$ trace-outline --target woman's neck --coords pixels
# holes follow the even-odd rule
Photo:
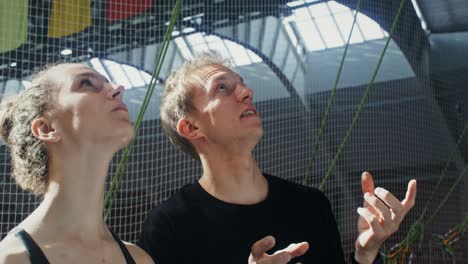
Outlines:
[[[44,195],[43,201],[35,211],[30,215],[25,223],[32,232],[46,230],[44,239],[59,240],[76,239],[89,242],[101,239],[106,236],[108,231],[103,219],[103,209],[105,182],[109,164],[112,156],[93,153],[82,154],[76,153],[71,157],[64,154],[60,160],[55,159],[51,159],[49,166],[49,181],[47,191]]]

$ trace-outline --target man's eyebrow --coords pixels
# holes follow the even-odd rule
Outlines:
[[[211,87],[212,87],[217,84],[217,82],[226,80],[228,79],[227,74],[223,74],[221,75],[220,75],[214,78],[210,81],[209,80],[210,86]]]
[[[222,75],[218,76],[211,81],[213,82],[221,80],[226,80],[230,78],[229,73],[223,73]],[[240,75],[236,73],[234,75],[237,77],[244,83],[244,80],[241,75]]]
[[[221,81],[219,80],[224,80],[228,79],[227,76],[227,74],[223,74],[219,76],[218,76],[212,80],[212,82]]]

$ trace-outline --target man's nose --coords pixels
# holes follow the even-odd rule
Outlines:
[[[238,97],[239,101],[243,102],[247,100],[250,101],[254,100],[253,99],[253,90],[247,86],[242,84],[240,88],[240,91]]]

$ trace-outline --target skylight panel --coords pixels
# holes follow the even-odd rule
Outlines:
[[[347,41],[349,34],[351,30],[354,18],[353,13],[348,10],[345,12],[341,12],[335,15],[335,19],[339,29],[343,37],[344,36],[345,37],[345,41]],[[350,44],[363,42],[365,40],[364,39],[357,25],[355,25],[353,31],[352,36],[351,34]]]
[[[362,29],[364,37],[367,40],[371,40],[384,38],[384,35],[382,31],[380,26],[373,20],[366,16],[361,14],[358,14],[357,18],[357,22]]]
[[[108,79],[108,80],[112,80],[111,79],[107,73],[107,72],[103,66],[100,59],[96,58],[92,58],[91,60],[90,58],[90,63],[92,67],[102,75]]]
[[[141,87],[145,86],[145,82],[139,73],[139,70],[134,67],[127,65],[122,65],[123,72],[124,70],[126,74],[132,85],[132,87]]]
[[[253,52],[247,49],[243,46],[229,40],[226,40],[214,35],[206,35],[203,33],[193,33],[186,36],[185,40],[180,37],[174,39],[176,44],[180,50],[183,54],[186,59],[193,57],[192,52],[199,52],[204,51],[210,49],[216,50],[226,57],[232,60],[235,66],[249,65],[249,64],[261,62],[263,60]],[[190,44],[191,50],[186,46]]]
[[[252,62],[248,56],[244,48],[241,46],[232,42],[225,42],[228,49],[232,55],[232,58],[237,66],[247,65],[252,63]]]
[[[178,38],[174,38],[174,40],[175,42],[182,54],[185,59],[189,59],[193,57],[192,56],[191,53],[186,44],[183,38],[181,37],[176,37]]]
[[[323,38],[325,41],[327,48],[332,48],[337,47],[344,46],[345,43],[342,37],[339,32],[336,24],[331,16],[326,16],[328,17],[322,17],[315,20],[316,23],[322,34],[321,34]]]
[[[354,18],[353,10],[342,4],[332,1],[325,2],[311,1],[295,1],[287,4],[293,11],[293,15],[287,17],[283,19],[284,27],[294,46],[298,47],[297,44],[300,40],[309,51],[316,51],[328,48],[342,47],[346,44]],[[356,23],[350,41],[351,44],[364,42],[370,40],[381,39],[388,36],[388,33],[383,30],[380,25],[370,18],[362,14],[358,14]]]
[[[129,88],[133,87],[122,68],[118,63],[112,61],[106,60],[104,60],[104,65],[108,68],[110,73],[112,76],[112,82],[123,85],[126,89],[131,89]]]

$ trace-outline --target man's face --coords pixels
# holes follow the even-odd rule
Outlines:
[[[226,146],[232,144],[241,144],[247,148],[253,148],[257,144],[263,133],[260,117],[252,102],[253,98],[253,91],[244,84],[243,80],[238,74],[223,66],[219,65],[213,65],[201,68],[192,76],[195,80],[203,88],[194,89],[192,102],[195,109],[190,115],[194,120],[194,125],[199,128],[206,141],[215,144]]]

